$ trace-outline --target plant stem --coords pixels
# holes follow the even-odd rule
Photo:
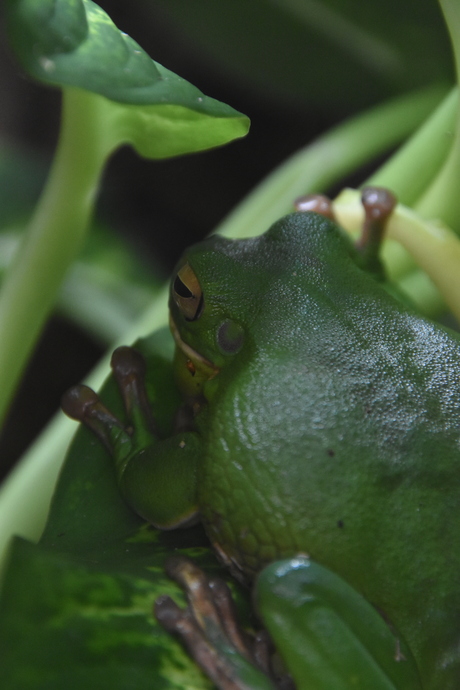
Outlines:
[[[453,139],[457,115],[458,97],[458,88],[453,88],[430,117],[396,153],[367,180],[365,184],[390,188],[398,191],[398,199],[403,205],[412,206],[427,188],[447,158]]]
[[[460,196],[459,192],[460,174],[460,111],[457,109],[457,119],[454,139],[450,154],[440,172],[420,201],[415,206],[416,210],[424,217],[436,217],[440,218],[457,232],[460,233]],[[456,0],[439,0],[450,34],[453,47],[457,76],[457,84],[460,80],[460,3]]]
[[[7,408],[32,348],[53,305],[58,288],[69,265],[81,246],[87,229],[102,168],[113,146],[98,125],[98,99],[90,93],[74,89],[66,89],[63,93],[62,128],[55,157],[46,186],[16,256],[7,272],[0,296],[0,420],[4,419]]]
[[[248,237],[260,234],[281,216],[293,210],[293,203],[296,197],[306,193],[323,191],[357,168],[398,143],[413,132],[439,103],[440,99],[445,95],[445,90],[438,86],[404,96],[376,107],[339,125],[291,157],[264,180],[216,229],[220,234],[233,237]]]
[[[388,221],[385,230],[388,239],[396,242],[385,242],[383,259],[386,266],[388,261],[398,264],[397,272],[393,271],[392,279],[397,280],[399,286],[422,312],[439,312],[446,305],[460,322],[460,273],[458,269],[460,262],[460,242],[457,236],[451,229],[436,222],[424,219],[408,207],[398,205]],[[341,226],[350,232],[362,225],[363,215],[360,191],[348,189],[343,191],[334,202],[334,214]],[[416,271],[412,270],[415,264],[419,267]],[[395,252],[400,256],[392,257]],[[385,252],[389,244],[389,253]]]

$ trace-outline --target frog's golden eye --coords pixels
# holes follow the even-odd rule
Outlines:
[[[201,315],[204,306],[202,290],[196,275],[188,263],[181,267],[176,276],[173,285],[173,297],[176,304],[187,321],[192,321],[198,319]]]

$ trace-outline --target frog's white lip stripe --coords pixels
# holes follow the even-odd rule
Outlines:
[[[219,368],[183,341],[180,335],[171,313],[169,315],[169,324],[175,343],[189,359],[195,363],[214,371],[213,375],[217,375]]]

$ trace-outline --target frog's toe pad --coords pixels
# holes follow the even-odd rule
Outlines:
[[[263,688],[268,690],[279,686],[273,676],[269,667],[270,656],[268,636],[253,636],[241,630],[236,619],[236,612],[231,593],[226,583],[217,579],[208,579],[204,572],[188,559],[181,557],[173,557],[166,562],[166,569],[169,575],[185,589],[189,605],[183,610],[168,596],[161,597],[155,602],[154,612],[157,619],[167,631],[178,635],[190,654],[220,690],[245,690],[249,687]],[[248,678],[254,679],[248,684]]]

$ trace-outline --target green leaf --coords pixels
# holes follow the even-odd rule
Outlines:
[[[2,687],[9,690],[67,689],[122,690],[132,687],[142,689],[177,690],[185,688],[204,690],[212,686],[174,638],[163,631],[152,615],[153,602],[161,593],[173,596],[179,604],[185,604],[181,592],[164,574],[162,565],[168,551],[164,546],[146,542],[141,544],[119,541],[114,544],[106,544],[78,559],[55,548],[45,548],[16,538],[13,546],[10,563],[0,603],[0,631]],[[206,564],[207,549],[196,547],[180,550]]]
[[[38,80],[57,85],[69,85],[90,90],[115,100],[130,102],[142,102],[154,83],[160,80],[160,76],[155,64],[130,37],[120,32],[102,9],[89,0],[13,0],[8,3],[9,28],[12,43],[25,69]]]
[[[152,606],[158,595],[169,594],[182,606],[185,599],[180,588],[166,577],[162,566],[169,555],[179,552],[192,558],[209,574],[226,578],[228,574],[219,567],[201,527],[165,532],[161,532],[144,523],[122,500],[115,481],[113,463],[102,445],[84,428],[80,428],[70,449],[53,501],[47,526],[38,546],[20,539],[14,541],[0,601],[0,671],[2,686],[9,690],[68,689],[123,690],[127,688],[169,690],[207,690],[213,686],[173,637],[165,632],[153,617]],[[171,366],[167,359],[172,338],[165,331],[136,344],[150,359],[155,369],[155,380],[160,385],[171,385]],[[161,400],[160,430],[167,425],[178,400]],[[109,381],[103,394],[115,412],[121,415],[120,402],[114,392],[113,381]],[[239,593],[239,606],[247,606],[247,598]]]
[[[243,117],[229,106],[204,96],[196,87],[153,61],[135,41],[117,28],[106,13],[97,5],[90,0],[8,0],[7,5],[8,30],[12,46],[25,70],[40,81],[57,86],[71,86],[94,92],[114,101],[139,105],[166,104],[180,106],[214,117],[230,118]]]
[[[224,144],[233,139],[247,135],[249,120],[227,106],[202,94],[189,83],[165,69],[161,68],[165,80],[158,83],[158,91],[155,96],[159,103],[138,105],[122,104],[96,96],[92,96],[99,121],[102,127],[106,126],[105,137],[119,144],[130,144],[142,156],[154,159],[168,158],[207,149]]]

